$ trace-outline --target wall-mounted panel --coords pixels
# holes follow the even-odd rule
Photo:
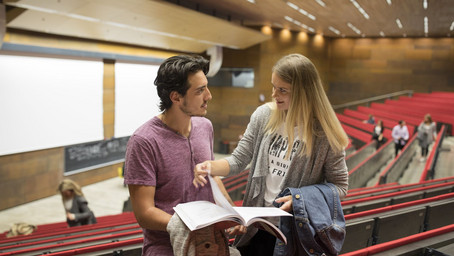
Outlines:
[[[140,126],[154,116],[160,113],[159,108],[159,99],[154,82],[159,66],[157,65],[131,64],[129,63],[115,63],[115,137],[120,137],[129,136]]]
[[[0,128],[0,155],[4,155],[51,148],[103,139],[102,86],[103,63],[99,61],[78,60],[10,55],[0,55],[0,119],[2,124]]]

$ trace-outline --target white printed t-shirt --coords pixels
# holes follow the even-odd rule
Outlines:
[[[269,161],[268,168],[268,173],[266,177],[265,205],[266,206],[271,206],[276,197],[282,190],[281,186],[283,182],[285,175],[288,173],[290,164],[292,159],[297,152],[301,143],[298,137],[296,137],[293,143],[293,148],[291,153],[289,157],[285,159],[288,149],[288,137],[283,130],[284,126],[282,126],[276,134],[272,136],[268,154]]]

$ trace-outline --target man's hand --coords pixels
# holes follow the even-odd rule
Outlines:
[[[203,187],[206,183],[207,185],[207,180],[205,177],[208,175],[210,175],[211,169],[211,165],[210,161],[206,161],[196,165],[194,171],[194,178],[193,183],[196,188],[198,188],[199,185]]]
[[[292,201],[292,196],[290,195],[287,196],[278,198],[275,201],[278,203],[283,203],[283,205],[279,208],[287,212],[291,212],[293,208]]]

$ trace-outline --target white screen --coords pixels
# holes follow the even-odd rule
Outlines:
[[[0,155],[24,152],[99,140],[103,140],[103,63],[99,61],[91,61],[19,56],[0,55]]]
[[[129,136],[139,127],[154,116],[160,113],[159,108],[159,99],[154,82],[159,66],[155,65],[132,64],[122,63],[115,63],[115,137]]]

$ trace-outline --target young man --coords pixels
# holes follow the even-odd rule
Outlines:
[[[125,183],[128,184],[133,211],[139,224],[143,229],[144,236],[143,255],[173,255],[169,233],[165,230],[174,212],[173,207],[180,203],[198,200],[206,200],[214,202],[210,186],[195,188],[192,184],[194,167],[196,163],[214,159],[213,150],[213,128],[211,122],[204,117],[207,112],[207,102],[213,98],[207,86],[206,74],[210,63],[201,57],[187,56],[183,55],[171,57],[164,61],[159,68],[155,82],[160,100],[160,109],[163,113],[154,117],[136,130],[129,140],[126,155],[126,167]]]
[[[400,120],[396,126],[394,126],[392,132],[392,136],[394,140],[395,146],[395,157],[397,157],[400,151],[403,149],[407,142],[409,138],[409,133],[405,121],[401,120]]]

